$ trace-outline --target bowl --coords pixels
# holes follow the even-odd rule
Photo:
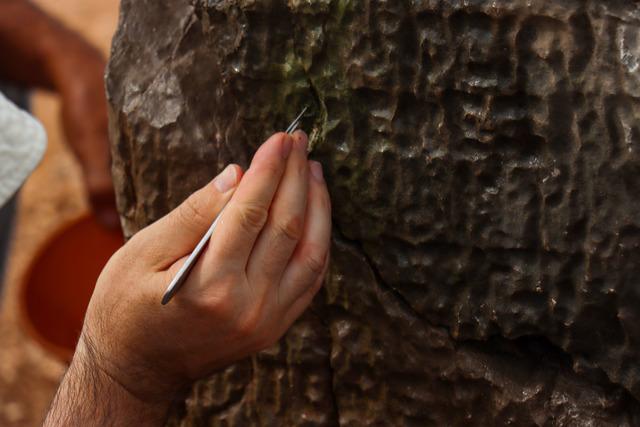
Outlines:
[[[20,291],[19,299],[22,322],[29,335],[49,351],[64,362],[70,362],[83,324],[84,316],[98,276],[113,253],[123,245],[123,237],[120,231],[110,231],[100,224],[91,213],[68,223],[50,236],[38,250],[29,267]]]

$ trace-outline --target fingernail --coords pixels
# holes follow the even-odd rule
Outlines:
[[[220,193],[225,193],[234,187],[235,187],[237,179],[236,168],[232,165],[228,165],[214,180],[214,185]]]
[[[286,135],[284,140],[282,143],[282,155],[284,159],[288,158],[289,155],[291,151],[292,145],[292,139],[290,135]]]
[[[311,173],[315,180],[319,183],[324,183],[323,171],[322,166],[319,162],[315,161],[310,161],[310,165],[309,165]]]
[[[295,133],[296,138],[298,142],[300,149],[304,151],[306,155],[308,149],[308,137],[306,133],[302,130],[297,130]]]

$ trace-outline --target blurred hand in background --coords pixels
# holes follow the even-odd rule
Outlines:
[[[98,219],[108,228],[117,228],[119,223],[110,168],[110,153],[108,137],[108,123],[103,78],[106,61],[99,52],[79,35],[70,30],[27,0],[1,0],[0,5],[0,51],[4,53],[0,64],[0,80],[27,88],[37,88],[57,92],[62,98],[62,121],[67,140],[81,165],[91,204]]]

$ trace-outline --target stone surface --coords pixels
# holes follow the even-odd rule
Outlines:
[[[640,72],[640,7],[636,1],[468,0],[393,1],[299,0],[174,0],[160,4],[146,0],[123,0],[107,78],[118,201],[127,234],[132,234],[169,211],[232,160],[245,166],[256,147],[274,130],[283,129],[303,104],[314,110],[303,126],[312,133],[313,157],[323,162],[334,205],[334,240],[331,270],[324,291],[279,345],[194,386],[192,396],[176,411],[171,425],[567,425],[640,425],[640,198]]]

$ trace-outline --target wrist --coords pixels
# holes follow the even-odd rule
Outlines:
[[[85,346],[81,342],[54,398],[44,423],[44,427],[51,427],[63,425],[128,425],[155,426],[164,424],[169,406],[167,402],[156,401],[152,402],[141,399],[129,390],[99,366]]]
[[[124,347],[98,343],[91,334],[87,333],[86,329],[81,335],[72,364],[78,359],[78,362],[105,377],[115,386],[120,388],[138,401],[151,407],[167,408],[177,401],[185,398],[188,391],[190,382],[183,378],[178,378],[171,374],[169,369],[158,366],[153,366],[148,363],[149,358],[137,352],[133,354]],[[116,352],[109,352],[109,350],[118,348]]]
[[[98,419],[120,420],[128,425],[160,425],[165,421],[172,399],[147,399],[131,390],[101,365],[93,353],[81,339],[78,346],[72,362],[63,380],[58,394],[63,393],[62,405],[68,408],[73,405],[73,396],[79,396],[82,414],[73,419],[83,420],[87,417]],[[56,396],[57,401],[60,396]]]

